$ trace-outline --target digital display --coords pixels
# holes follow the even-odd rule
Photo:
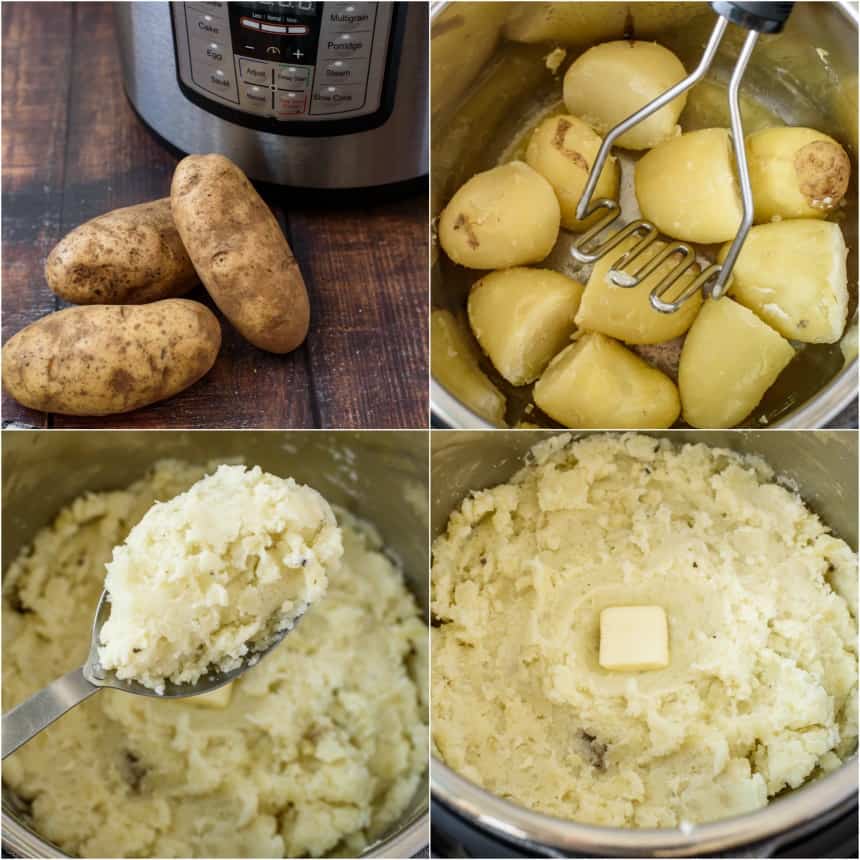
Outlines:
[[[290,9],[300,12],[314,12],[315,2],[283,2],[278,4],[281,8]]]

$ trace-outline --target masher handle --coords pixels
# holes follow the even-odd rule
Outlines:
[[[713,10],[730,21],[747,29],[768,34],[777,33],[782,30],[794,6],[794,2],[724,2],[718,0],[710,3]]]

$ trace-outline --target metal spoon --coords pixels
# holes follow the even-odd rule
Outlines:
[[[114,672],[103,669],[98,661],[98,648],[101,630],[110,613],[107,592],[103,590],[95,614],[88,657],[84,665],[59,678],[2,716],[2,758],[4,759],[64,714],[103,688],[108,687],[139,695],[163,699],[191,697],[213,691],[228,683],[259,662],[262,657],[274,648],[295,625],[302,616],[297,616],[289,627],[279,632],[271,643],[261,651],[250,651],[243,659],[242,665],[228,672],[216,671],[203,676],[195,684],[173,684],[166,681],[164,693],[160,694],[134,681],[118,679]]]

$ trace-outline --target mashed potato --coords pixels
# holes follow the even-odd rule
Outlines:
[[[555,436],[535,448],[529,462],[509,483],[470,495],[450,517],[447,532],[434,543],[432,713],[433,739],[441,757],[455,770],[494,793],[545,813],[594,824],[633,827],[668,827],[716,819],[763,807],[773,795],[834,767],[854,751],[857,743],[856,557],[761,461],[700,445],[677,446],[646,436],[599,434],[573,442],[568,434]],[[603,608],[628,605],[662,606],[669,621],[669,666],[651,672],[608,672],[598,665],[599,617]]]
[[[193,684],[211,669],[227,672],[240,667],[248,651],[262,651],[326,592],[328,567],[337,562],[342,555],[341,534],[330,506],[317,491],[296,482],[239,465],[223,465],[183,493],[166,502],[156,503],[130,532],[124,544],[116,548],[107,567],[105,586],[110,596],[110,616],[101,629],[99,655],[101,666],[163,694],[167,680],[177,684]]]
[[[399,572],[385,556],[376,534],[339,511],[344,547],[343,563],[329,572],[328,593],[269,655],[232,685],[229,695],[170,701],[105,690],[74,709],[4,761],[4,782],[30,806],[33,829],[71,854],[86,857],[256,857],[357,855],[398,819],[421,784],[427,758],[426,628]],[[3,695],[6,710],[60,675],[82,664],[88,651],[89,628],[111,554],[156,500],[167,500],[186,490],[210,469],[166,461],[126,490],[85,495],[68,505],[11,566],[4,580],[3,633]]]

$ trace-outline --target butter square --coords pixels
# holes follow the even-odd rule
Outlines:
[[[190,697],[187,702],[198,707],[203,707],[217,709],[225,709],[229,704],[232,693],[233,681],[215,690],[201,695]]]
[[[659,606],[619,606],[603,609],[600,615],[600,638],[599,661],[600,666],[610,671],[643,671],[665,668],[669,664],[668,641],[668,629],[665,611]]]

